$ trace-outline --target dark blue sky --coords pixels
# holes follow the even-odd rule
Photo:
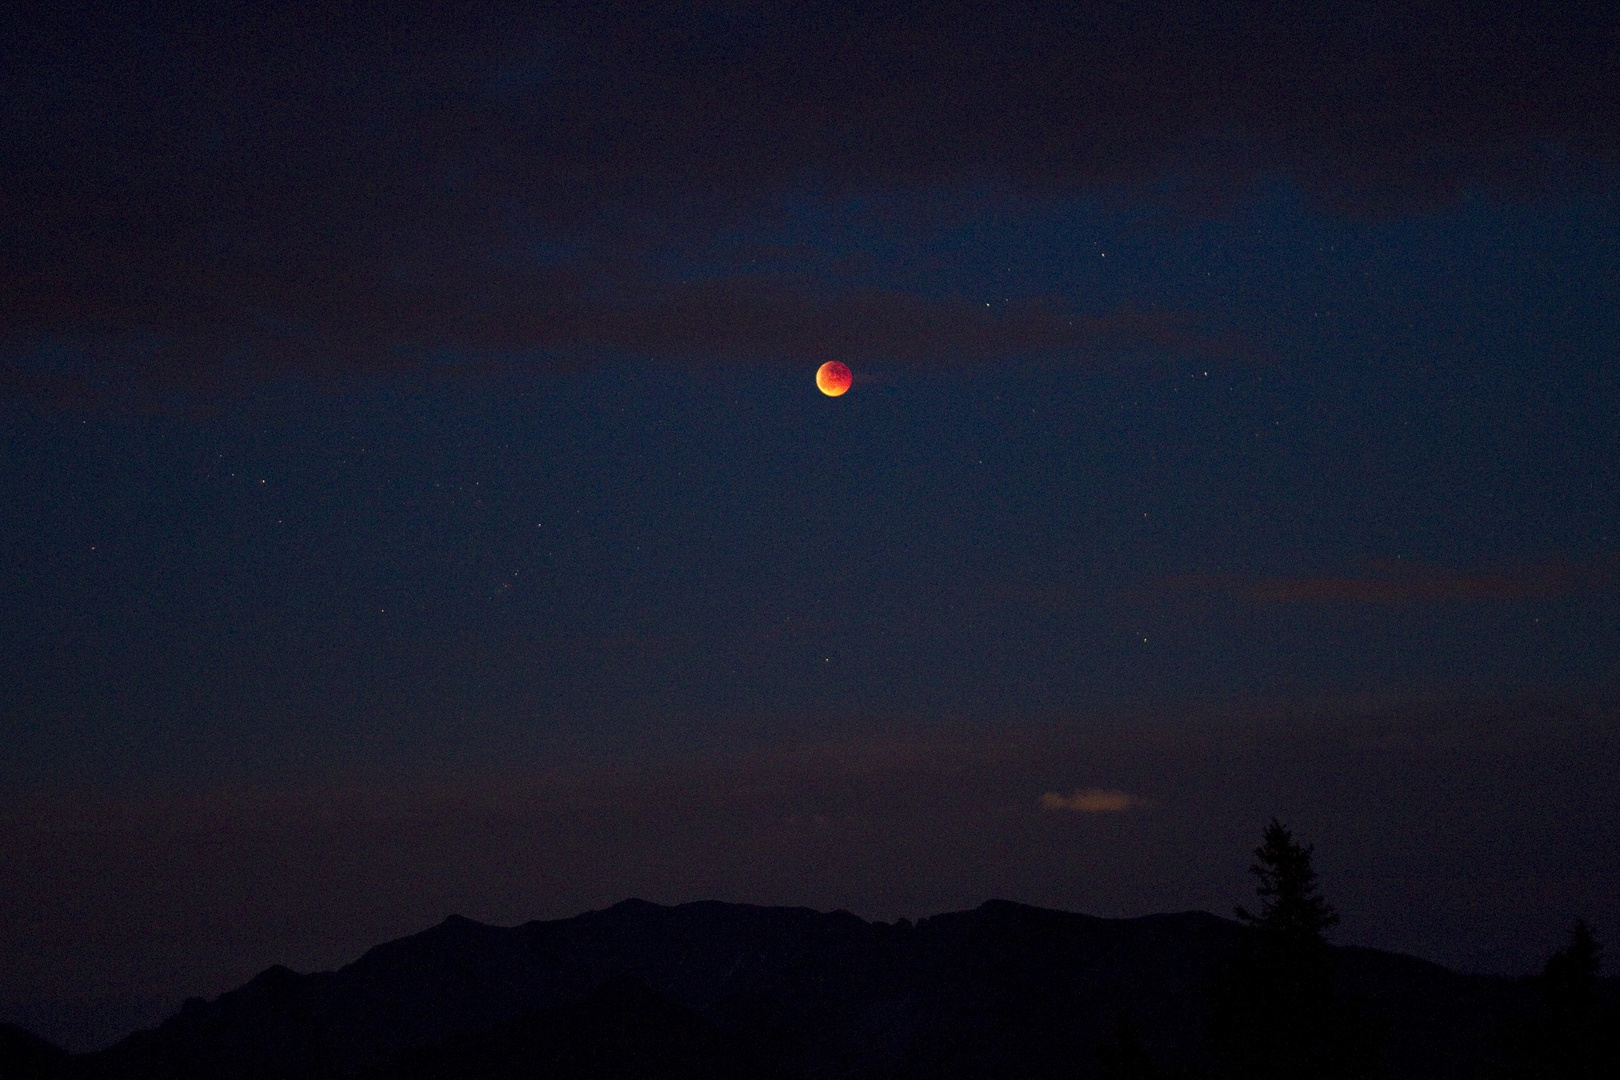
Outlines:
[[[1615,200],[1615,21],[1561,8],[1526,38],[1503,12],[1473,10],[1461,52],[1370,10],[1280,24],[1161,24],[1108,9],[1081,27],[1010,9],[975,46],[890,13],[865,30],[829,8],[786,28],[703,7],[678,26],[545,15],[447,33],[431,21],[320,25],[288,15],[205,24],[151,13],[98,27],[10,28],[4,178],[23,198],[6,211],[0,473],[0,791],[4,791],[0,1012],[76,1046],[94,1045],[275,963],[326,967],[451,912],[510,922],[641,896],[837,906],[892,919],[1004,897],[1118,915],[1240,902],[1248,850],[1273,812],[1316,842],[1340,937],[1486,970],[1529,970],[1576,915],[1620,927],[1620,203]],[[1313,40],[1341,62],[1264,66],[1277,41]],[[849,361],[855,388],[828,400],[812,381],[821,359]],[[1092,41],[1110,68],[1097,77],[1057,44]],[[1504,82],[1502,48],[1538,61]]]

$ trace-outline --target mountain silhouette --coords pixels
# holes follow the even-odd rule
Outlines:
[[[20,1027],[9,1024],[0,1024],[0,1080],[52,1080],[65,1075],[70,1065],[70,1058],[66,1052]]]
[[[1230,958],[1246,930],[1235,922],[1200,912],[1110,920],[993,900],[972,911],[888,924],[837,912],[705,902],[668,907],[631,899],[603,911],[502,929],[455,916],[422,933],[380,945],[341,970],[303,975],[276,966],[213,1001],[189,1000],[174,1017],[102,1051],[72,1058],[68,1068],[82,1080],[268,1080],[272,1078],[441,1080],[526,1075],[566,1078],[751,1076],[823,1080],[1089,1077],[1097,1074],[1100,1050],[1126,1023],[1161,1070],[1192,1071],[1202,1064],[1208,974]],[[1334,948],[1336,982],[1381,1031],[1382,1076],[1456,1078],[1490,1075],[1498,1062],[1501,1031],[1526,1011],[1533,994],[1523,981],[1460,974],[1414,958],[1369,949]]]

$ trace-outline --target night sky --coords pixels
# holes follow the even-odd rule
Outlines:
[[[1043,8],[828,4],[476,8],[66,6],[0,15],[0,1012],[78,1050],[100,1045],[275,964],[322,969],[454,913],[501,924],[569,915],[625,898],[799,904],[893,920],[1010,899],[1116,917],[1244,902],[1250,850],[1273,813],[1313,843],[1342,942],[1402,950],[1472,971],[1533,971],[1577,915],[1620,942],[1620,5],[1208,4],[1133,2]],[[823,397],[813,375],[826,359],[854,369],[848,395]]]

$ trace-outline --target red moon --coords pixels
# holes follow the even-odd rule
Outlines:
[[[849,390],[852,382],[852,374],[849,367],[839,361],[829,361],[820,366],[816,374],[816,383],[821,392],[830,397],[841,396]]]

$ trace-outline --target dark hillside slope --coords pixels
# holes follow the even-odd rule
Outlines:
[[[433,1047],[398,1052],[376,1072],[374,1080],[517,1080],[543,1076],[551,1080],[793,1080],[792,1076],[752,1057],[703,1018],[627,977],[610,980],[578,1001],[524,1014],[487,1030],[455,1036]]]
[[[276,967],[213,1002],[192,1001],[168,1022],[74,1062],[87,1080],[268,1080],[275,1077],[329,1078],[372,1072],[404,1050],[433,1046],[574,1003],[613,979],[627,978],[710,1024],[734,1051],[816,1080],[892,1077],[1083,1077],[1095,1073],[1098,1049],[1126,1016],[1161,1066],[1196,1065],[1201,1051],[1204,979],[1245,932],[1237,924],[1202,912],[1115,921],[1000,902],[911,924],[868,923],[850,914],[705,902],[669,908],[634,900],[574,918],[499,929],[456,917],[422,933],[380,946],[341,970],[304,976]],[[1465,977],[1410,958],[1361,949],[1339,949],[1343,982],[1387,1026],[1388,1076],[1477,1077],[1493,1057],[1503,1019],[1523,1007],[1524,987],[1504,980]]]
[[[55,1080],[66,1075],[70,1062],[69,1054],[52,1044],[15,1025],[0,1023],[0,1080]]]
[[[1503,1035],[1532,1010],[1538,997],[1530,981],[1464,975],[1416,958],[1374,950],[1349,947],[1336,949],[1338,984],[1347,997],[1360,1002],[1379,1034],[1384,1060],[1408,1076],[1496,1076],[1504,1060]]]

